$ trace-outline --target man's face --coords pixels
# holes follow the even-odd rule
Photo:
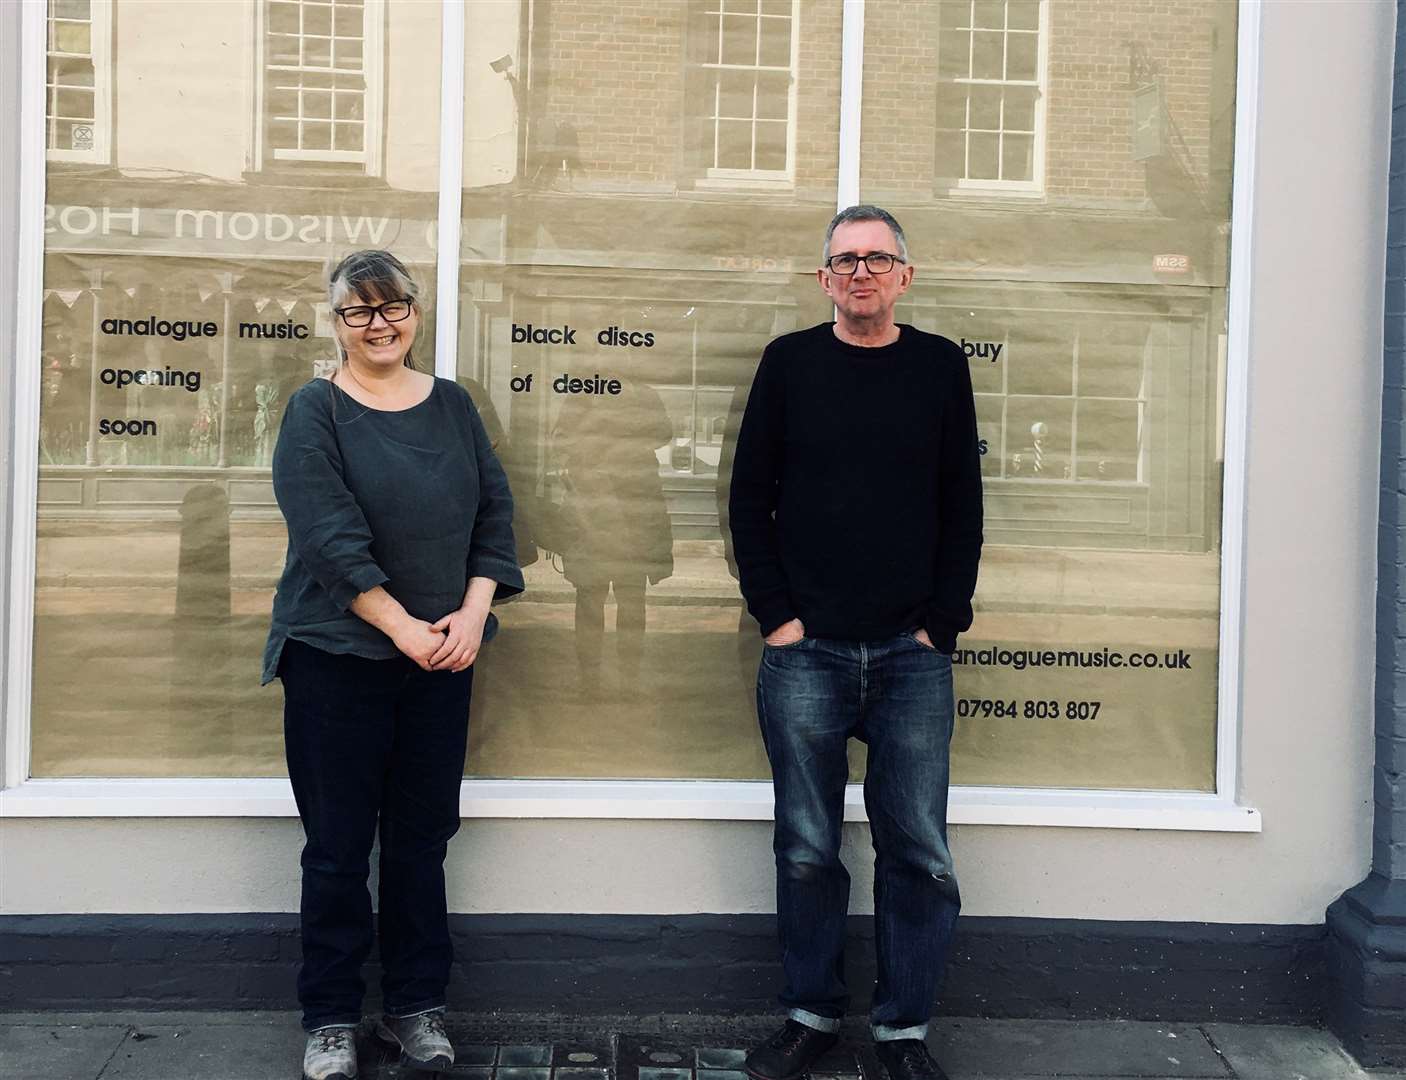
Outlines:
[[[862,261],[852,275],[840,275],[822,267],[817,273],[821,287],[832,300],[842,316],[851,321],[885,321],[891,317],[898,298],[907,291],[913,276],[913,267],[897,262],[891,271],[883,274],[873,274]],[[881,253],[898,256],[897,241],[888,225],[879,220],[841,223],[831,237],[830,256],[845,254],[864,255]]]

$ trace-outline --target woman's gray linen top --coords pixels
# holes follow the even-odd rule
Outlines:
[[[272,471],[275,494],[288,526],[289,541],[284,570],[274,599],[271,628],[264,655],[262,683],[275,678],[283,645],[290,637],[328,652],[382,659],[401,655],[389,637],[348,610],[354,598],[380,584],[415,617],[432,623],[461,606],[470,577],[488,577],[498,582],[497,599],[523,590],[512,530],[513,505],[508,483],[468,393],[452,381],[436,378],[427,400],[397,413],[367,408],[326,379],[316,379],[297,390],[289,400],[274,453]],[[491,615],[484,640],[497,628]]]

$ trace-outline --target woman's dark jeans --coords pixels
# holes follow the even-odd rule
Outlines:
[[[818,1030],[838,1031],[849,999],[842,970],[850,879],[839,855],[848,767],[847,742],[853,736],[867,743],[868,752],[864,797],[876,859],[874,881],[877,978],[869,1020],[878,1040],[924,1038],[961,903],[947,838],[949,750],[954,714],[951,658],[904,634],[889,640],[851,641],[806,638],[792,645],[765,648],[758,679],[758,711],[774,782],[778,917],[786,985],[781,1000],[792,1018]]]
[[[379,930],[384,1008],[388,1015],[404,1016],[443,1006],[453,955],[448,929],[443,865],[447,842],[459,829],[459,794],[465,759],[472,672],[425,672],[405,656],[381,661],[325,652],[292,639],[284,647],[279,668],[285,695],[284,728],[289,773],[306,836],[302,857],[301,917],[303,961],[297,984],[305,1030],[360,1021],[364,986],[361,970],[373,943],[372,905],[367,886],[370,852],[380,824]]]

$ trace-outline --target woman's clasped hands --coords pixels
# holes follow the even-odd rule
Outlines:
[[[471,666],[477,659],[489,609],[465,606],[455,610],[433,623],[407,616],[391,637],[398,650],[426,671],[439,670],[459,672]]]

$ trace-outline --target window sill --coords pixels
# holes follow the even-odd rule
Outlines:
[[[93,159],[59,158],[48,156],[46,160],[47,177],[51,180],[57,177],[80,177],[86,179],[122,179],[122,173],[108,161]]]
[[[466,780],[461,787],[460,812],[464,818],[542,819],[772,820],[773,799],[770,784],[763,781]],[[1212,793],[979,787],[953,787],[948,815],[951,824],[1105,828],[1219,832],[1260,832],[1263,826],[1258,811]],[[297,810],[286,778],[225,779],[85,779],[33,780],[0,793],[0,819],[37,818],[294,818]],[[865,822],[862,787],[852,783],[847,790],[845,820]]]
[[[755,178],[735,177],[731,178],[717,177],[707,177],[694,180],[691,186],[694,191],[754,194],[775,194],[784,195],[793,194],[795,190],[795,183],[793,179],[783,179],[759,177]]]
[[[257,171],[245,171],[241,177],[247,184],[268,187],[363,190],[390,190],[390,186],[382,177],[368,174],[363,170],[353,170],[345,168],[332,168],[319,164],[310,164],[305,166],[276,166]]]

